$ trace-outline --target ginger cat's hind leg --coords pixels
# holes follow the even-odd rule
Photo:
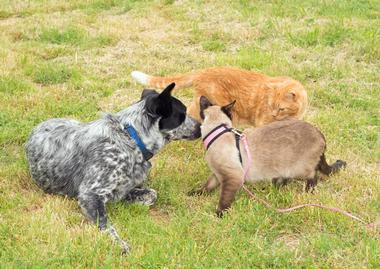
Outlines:
[[[199,96],[195,96],[192,102],[188,108],[187,109],[187,114],[191,116],[193,118],[200,122],[201,122],[200,111],[199,103],[200,99],[200,97]]]

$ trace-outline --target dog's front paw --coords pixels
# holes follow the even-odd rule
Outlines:
[[[151,189],[151,192],[145,196],[142,203],[145,205],[150,206],[154,205],[157,200],[157,192],[155,190]]]
[[[131,251],[131,247],[129,245],[126,241],[120,240],[120,243],[119,241],[122,251],[122,255],[128,255],[130,252]]]
[[[111,224],[107,229],[103,230],[105,231],[109,234],[114,241],[115,242],[121,247],[121,250],[122,254],[129,254],[131,249],[127,241],[121,239],[116,230]]]
[[[139,197],[137,201],[136,202],[143,205],[150,206],[154,205],[157,199],[157,192],[155,190],[151,189],[147,189],[147,192]]]
[[[155,190],[148,188],[135,188],[129,193],[125,199],[126,201],[131,203],[135,203],[148,206],[154,205],[157,199],[157,193]]]

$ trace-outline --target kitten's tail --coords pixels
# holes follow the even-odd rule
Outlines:
[[[177,89],[184,88],[192,86],[195,75],[195,73],[192,73],[175,76],[161,77],[155,76],[151,76],[142,72],[138,71],[132,71],[131,76],[139,83],[146,86],[162,89],[166,87],[168,85],[173,82],[176,84],[175,88]]]
[[[335,173],[342,168],[346,167],[346,162],[341,160],[338,160],[333,164],[330,166],[327,162],[324,153],[323,153],[320,158],[320,160],[318,166],[318,170],[324,174],[327,175],[331,175]]]

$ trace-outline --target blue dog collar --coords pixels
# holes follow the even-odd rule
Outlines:
[[[128,124],[127,123],[124,127],[124,131],[126,131],[129,135],[135,142],[138,147],[142,153],[145,160],[147,161],[153,157],[153,153],[148,150],[143,142],[139,136],[137,132],[134,127]]]

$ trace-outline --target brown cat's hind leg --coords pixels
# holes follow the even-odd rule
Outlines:
[[[279,177],[281,178],[273,178],[272,180],[272,184],[275,186],[273,187],[279,188],[287,185],[289,181],[289,178],[283,178]]]
[[[317,184],[317,179],[315,175],[314,176],[313,178],[308,178],[306,181],[305,192],[309,192],[310,188],[311,189],[311,193],[313,193],[314,189]]]
[[[241,187],[244,183],[244,177],[243,173],[236,173],[235,175],[231,175],[228,177],[222,179],[221,182],[221,193],[217,211],[216,212],[216,213],[218,217],[222,217],[223,216],[223,212],[229,208],[234,200],[235,196],[237,192]]]
[[[220,184],[215,174],[211,174],[213,175],[210,175],[207,181],[202,187],[191,190],[191,191],[187,194],[192,196],[195,195],[201,195],[205,193],[209,193],[211,192],[220,185]]]

